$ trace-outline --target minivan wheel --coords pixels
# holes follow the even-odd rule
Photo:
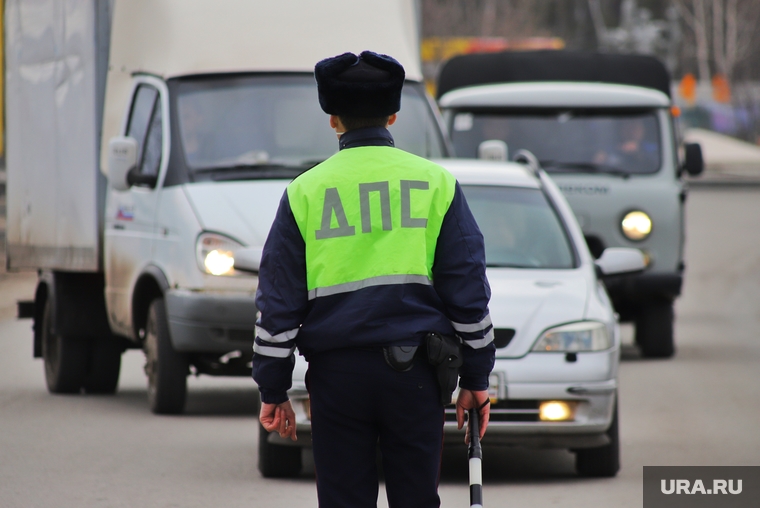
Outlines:
[[[146,335],[144,347],[146,356],[145,372],[148,378],[148,398],[151,411],[157,414],[181,414],[184,409],[187,391],[187,376],[189,372],[189,364],[187,356],[174,350],[170,338],[165,306],[163,298],[157,298],[150,304],[146,328]]]
[[[601,447],[576,450],[576,469],[579,475],[586,477],[615,477],[620,468],[620,443],[619,436],[617,403],[616,401],[612,423],[606,433],[610,439],[610,443]]]
[[[674,342],[674,319],[673,302],[664,299],[653,301],[643,305],[635,323],[635,339],[643,356],[647,358],[667,358],[672,357],[675,351]]]
[[[259,437],[258,460],[258,466],[261,473],[265,478],[281,478],[297,476],[300,472],[302,467],[301,447],[295,446],[291,446],[275,445],[268,442],[268,433],[261,423],[259,423]]]
[[[87,342],[73,337],[65,337],[53,332],[53,300],[51,295],[46,302],[43,313],[42,326],[42,354],[44,363],[46,383],[49,392],[58,394],[73,393],[80,393],[85,378],[87,365]]]

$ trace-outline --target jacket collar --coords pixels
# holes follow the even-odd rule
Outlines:
[[[339,142],[339,146],[340,150],[351,148],[366,146],[382,146],[395,147],[394,140],[390,132],[385,127],[368,127],[349,131],[341,135]]]

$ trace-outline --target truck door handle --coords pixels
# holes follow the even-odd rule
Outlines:
[[[125,226],[122,224],[115,224],[114,227],[114,229],[123,230],[125,229]]]

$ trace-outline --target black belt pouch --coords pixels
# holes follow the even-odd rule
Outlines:
[[[429,363],[435,367],[437,379],[439,385],[441,398],[440,401],[443,406],[449,405],[452,400],[452,396],[457,384],[459,369],[463,365],[463,361],[460,338],[453,336],[447,336],[434,333],[429,333],[426,337],[425,342]]]

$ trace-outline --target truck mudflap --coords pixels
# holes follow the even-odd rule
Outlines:
[[[233,350],[252,350],[255,334],[256,309],[253,296],[245,293],[204,293],[185,290],[168,290],[165,295],[168,321],[172,344],[176,351],[196,353],[217,353],[224,354]]]

